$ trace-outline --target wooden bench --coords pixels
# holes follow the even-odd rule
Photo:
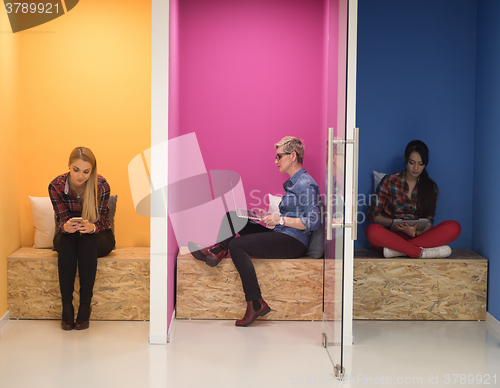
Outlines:
[[[196,260],[183,246],[177,260],[176,319],[240,319],[245,315],[246,304],[241,282],[239,275],[231,259],[226,257],[216,268],[210,267],[203,262]],[[273,320],[321,320],[323,304],[323,260],[304,257],[296,259],[278,260],[252,258],[257,274],[263,297],[272,309],[270,313],[258,319]]]
[[[409,320],[486,320],[487,279],[488,263],[486,259],[469,249],[453,249],[451,257],[440,259],[414,259],[406,257],[384,259],[377,252],[367,249],[356,249],[354,261],[354,300],[353,315],[354,319]]]
[[[111,252],[108,256],[98,259],[97,273],[92,304],[93,308],[91,320],[149,320],[150,276],[150,249],[146,247],[134,247],[132,248],[118,248]],[[57,253],[49,249],[38,249],[22,247],[7,258],[8,295],[8,306],[11,319],[61,319],[61,301],[59,287],[57,264]],[[74,304],[77,310],[79,301],[79,284],[78,275],[75,283]]]

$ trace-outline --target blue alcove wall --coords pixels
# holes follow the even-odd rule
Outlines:
[[[500,61],[500,2],[496,0],[478,0],[478,29],[476,93],[476,118],[474,144],[473,216],[472,231],[472,249],[476,251],[489,260],[488,305],[488,312],[500,321],[500,283],[496,281],[500,275],[500,258],[498,254],[499,246],[500,226],[498,220],[500,216],[499,198],[500,188],[500,174],[499,170],[500,162]]]
[[[420,139],[427,143],[431,152],[428,170],[440,189],[436,222],[451,219],[459,221],[462,227],[462,234],[451,247],[471,248],[489,260],[488,312],[500,321],[500,284],[494,281],[500,274],[500,258],[497,252],[500,233],[500,208],[497,203],[500,190],[500,83],[500,0],[359,0],[358,38],[357,123],[360,128],[360,152],[359,175],[360,211],[366,213],[368,206],[362,202],[373,191],[373,170],[391,173],[404,169],[403,158],[404,147],[409,140]],[[360,225],[356,247],[368,247],[364,232],[367,222]]]
[[[451,246],[468,248],[472,247],[472,210],[475,108],[477,5],[475,0],[420,0],[416,1],[384,0],[359,0],[358,35],[357,104],[357,124],[360,129],[359,196],[359,211],[366,215],[368,196],[373,193],[373,170],[391,173],[404,169],[403,155],[406,144],[411,140],[420,139],[428,145],[430,150],[429,173],[440,189],[436,219],[436,223],[448,219],[457,220],[462,226],[462,234]],[[368,220],[360,224],[356,247],[368,247],[364,233]]]

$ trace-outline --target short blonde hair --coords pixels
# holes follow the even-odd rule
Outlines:
[[[303,164],[304,154],[304,146],[301,139],[291,136],[284,136],[279,142],[275,144],[275,148],[283,147],[283,152],[291,153],[296,152],[297,157],[297,161],[299,164]]]

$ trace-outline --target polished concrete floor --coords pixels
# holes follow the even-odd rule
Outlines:
[[[249,328],[236,328],[233,321],[179,321],[174,323],[171,343],[166,346],[149,346],[148,341],[149,324],[145,322],[91,322],[90,330],[63,332],[56,321],[9,321],[0,332],[0,387],[26,388],[65,387],[77,388],[112,387],[227,387],[235,388],[258,387],[322,386],[339,387],[406,386],[432,387],[468,387],[500,386],[500,338],[489,330],[486,322],[402,322],[354,321],[355,345],[346,347],[343,360],[346,370],[343,382],[335,379],[330,357],[322,346],[321,335],[323,327],[321,322],[258,322]],[[331,347],[336,362],[340,362],[338,347]]]

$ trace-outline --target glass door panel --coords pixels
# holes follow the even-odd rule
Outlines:
[[[345,138],[345,132],[337,133],[337,137],[333,128],[329,128],[328,154],[329,158],[328,162],[327,195],[327,216],[326,224],[330,223],[331,227],[327,227],[327,236],[325,250],[324,285],[324,309],[323,313],[324,331],[324,344],[334,367],[336,376],[340,376],[343,369],[343,276],[345,216],[345,206],[344,202],[345,194],[345,162],[344,158],[345,152],[345,144],[342,134]]]
[[[327,118],[328,132],[327,189],[326,242],[325,246],[323,336],[324,345],[330,357],[337,377],[343,377],[345,370],[344,347],[346,338],[353,338],[345,331],[351,331],[352,323],[346,325],[347,320],[352,321],[352,316],[349,312],[350,306],[345,299],[346,281],[353,282],[345,277],[346,268],[352,267],[353,241],[356,237],[356,229],[355,220],[357,196],[357,130],[348,130],[354,123],[353,99],[349,97],[349,80],[352,75],[348,62],[349,50],[355,50],[355,44],[349,47],[349,22],[356,18],[357,0],[329,0],[328,46],[328,58],[327,71],[328,77]]]

